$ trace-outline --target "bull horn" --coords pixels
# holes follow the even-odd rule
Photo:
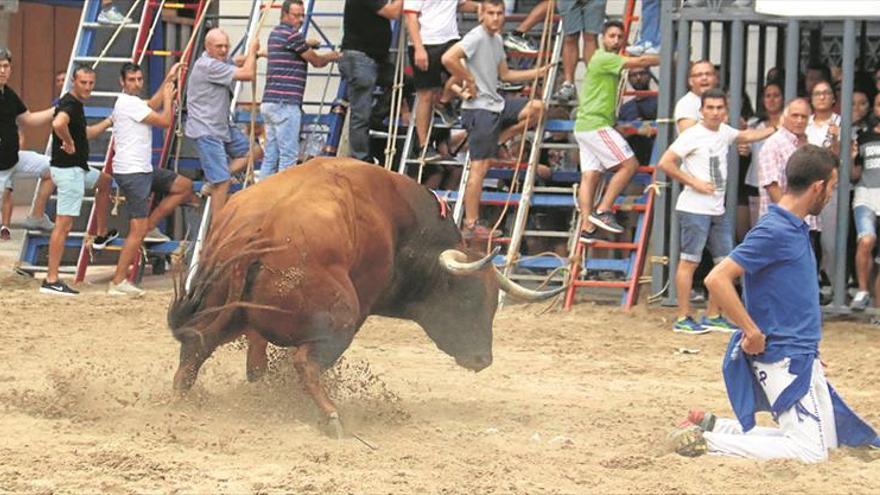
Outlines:
[[[491,262],[494,257],[500,250],[500,246],[496,246],[494,250],[482,259],[472,262],[467,262],[467,254],[461,251],[454,249],[449,249],[442,252],[439,257],[440,264],[445,270],[454,275],[465,275],[477,272],[482,269]]]
[[[553,297],[563,292],[568,288],[564,285],[555,289],[543,291],[539,291],[528,289],[516,283],[511,280],[496,268],[495,274],[501,290],[516,298],[530,302],[535,302],[545,300]]]

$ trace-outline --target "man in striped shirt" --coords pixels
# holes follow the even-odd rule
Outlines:
[[[322,67],[339,59],[340,55],[335,52],[319,54],[306,41],[300,30],[304,20],[304,6],[302,0],[284,0],[281,10],[281,22],[274,28],[269,37],[266,55],[268,59],[267,79],[262,100],[261,111],[264,120],[266,132],[265,155],[260,173],[260,179],[264,179],[297,163],[302,112],[301,108],[309,63],[317,67]]]

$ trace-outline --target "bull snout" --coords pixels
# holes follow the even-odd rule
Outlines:
[[[482,355],[473,355],[460,357],[456,357],[455,360],[458,365],[475,372],[479,372],[492,364],[492,354],[484,354]]]

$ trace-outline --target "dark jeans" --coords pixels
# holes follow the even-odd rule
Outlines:
[[[370,151],[369,122],[372,106],[372,93],[377,81],[379,64],[365,53],[353,50],[345,50],[339,63],[339,69],[347,84],[347,96],[349,103],[349,137],[350,157],[370,162]]]

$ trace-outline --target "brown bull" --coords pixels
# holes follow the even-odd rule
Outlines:
[[[216,347],[246,334],[249,340],[247,360],[248,379],[255,380],[266,370],[266,341],[282,347],[295,347],[292,358],[303,385],[327,419],[333,433],[342,433],[337,411],[318,379],[322,371],[335,364],[369,314],[414,320],[440,348],[467,369],[478,371],[492,363],[492,328],[499,288],[523,299],[541,300],[557,294],[563,289],[541,292],[525,289],[504,278],[491,264],[491,256],[469,261],[459,232],[451,219],[442,217],[440,204],[430,192],[407,177],[350,159],[320,158],[289,170],[235,195],[221,213],[204,246],[201,265],[188,291],[178,290],[168,312],[169,327],[181,343],[180,366],[174,378],[174,389],[185,392],[193,385],[200,367]]]

